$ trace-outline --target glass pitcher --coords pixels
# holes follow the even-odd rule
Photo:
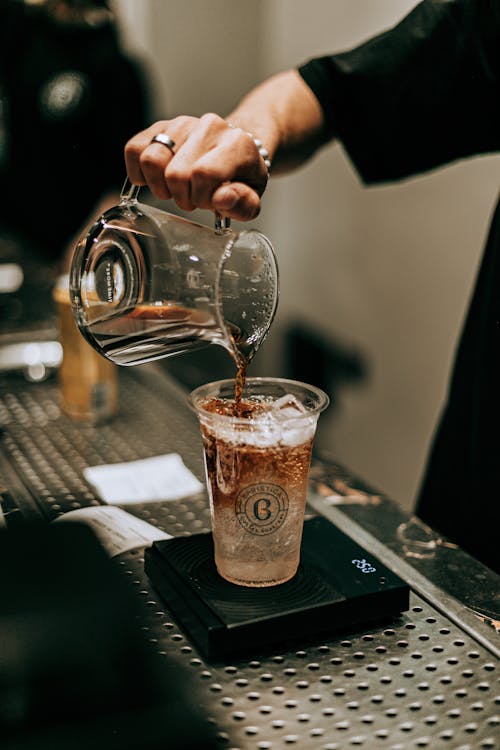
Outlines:
[[[278,303],[278,272],[276,259],[270,241],[257,230],[232,231],[227,220],[223,222],[217,216],[215,230],[137,201],[138,189],[126,181],[119,204],[103,214],[79,242],[74,253],[70,275],[70,288],[73,313],[79,329],[92,346],[105,357],[120,365],[133,365],[189,351],[212,343],[222,345],[232,354],[238,365],[248,364],[262,343],[271,325]]]

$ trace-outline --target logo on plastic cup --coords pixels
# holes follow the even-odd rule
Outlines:
[[[271,534],[278,530],[284,522],[288,513],[289,501],[287,494],[280,486],[269,483],[260,483],[247,486],[240,491],[235,502],[235,511],[239,522],[244,529],[250,533],[259,536]]]

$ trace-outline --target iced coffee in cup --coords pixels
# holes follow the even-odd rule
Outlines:
[[[329,402],[327,395],[319,389],[296,381],[274,378],[249,378],[235,401],[235,382],[231,380],[220,381],[199,387],[191,393],[190,401],[197,414],[202,434],[215,554],[215,561],[219,574],[232,583],[252,587],[272,586],[283,583],[294,576],[298,568],[312,448],[318,418]]]

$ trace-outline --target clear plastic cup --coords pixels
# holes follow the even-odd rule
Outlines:
[[[295,381],[276,378],[248,378],[243,392],[241,408],[235,417],[234,380],[225,380],[204,385],[191,392],[190,403],[198,415],[204,448],[207,487],[209,495],[216,567],[221,576],[235,584],[252,587],[272,586],[283,583],[294,576],[298,568],[312,448],[319,414],[329,405],[328,396],[316,387]]]

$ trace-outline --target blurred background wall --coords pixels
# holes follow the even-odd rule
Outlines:
[[[281,277],[281,304],[269,338],[252,368],[254,374],[288,375],[290,343],[314,361],[319,378],[326,383],[334,404],[322,421],[318,445],[370,483],[411,509],[445,393],[452,358],[479,262],[488,222],[498,189],[499,156],[477,158],[397,184],[367,189],[360,183],[341,147],[333,144],[295,174],[270,181],[261,214],[254,224],[271,237],[277,252]],[[246,90],[270,74],[295,65],[310,57],[352,46],[395,23],[416,3],[411,0],[268,0],[115,0],[127,45],[145,61],[155,86],[157,117],[172,117],[178,114],[227,113]],[[312,349],[302,349],[305,340],[316,342]],[[299,338],[290,335],[300,323]],[[208,216],[195,217],[210,223]]]

